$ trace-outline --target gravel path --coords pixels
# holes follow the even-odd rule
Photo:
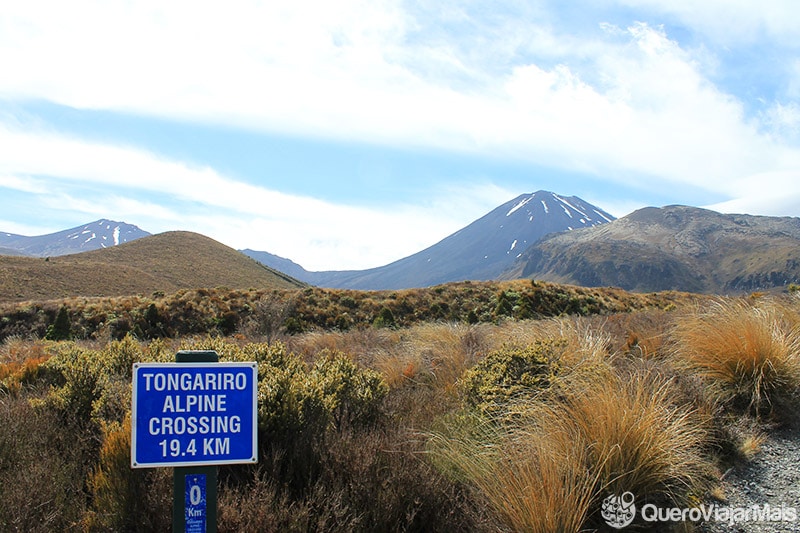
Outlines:
[[[761,451],[748,463],[739,466],[730,471],[723,480],[723,487],[727,501],[716,504],[734,508],[752,508],[756,506],[763,510],[767,503],[773,511],[784,508],[794,508],[797,518],[791,522],[762,521],[758,522],[742,522],[735,525],[715,523],[709,523],[700,528],[700,531],[711,533],[732,532],[800,532],[800,427],[772,430],[761,447]]]

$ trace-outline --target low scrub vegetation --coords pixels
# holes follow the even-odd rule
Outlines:
[[[223,361],[258,361],[259,463],[219,467],[219,531],[576,531],[602,528],[601,503],[607,494],[631,491],[643,503],[680,508],[714,495],[722,470],[753,455],[772,424],[798,422],[800,305],[793,297],[731,299],[700,302],[671,295],[641,297],[578,290],[563,299],[552,295],[556,286],[521,282],[509,285],[459,284],[422,291],[370,293],[308,289],[293,292],[208,290],[127,300],[57,302],[37,328],[4,337],[0,352],[0,531],[167,531],[171,517],[171,470],[130,468],[130,403],[132,364],[147,361],[172,361],[178,349],[214,349]],[[68,340],[43,338],[62,308],[70,314]],[[124,336],[110,334],[110,321],[132,320]],[[25,316],[37,316],[48,304],[26,304]],[[205,324],[191,335],[176,324]],[[18,327],[9,319],[4,332]],[[556,300],[579,302],[559,307]]]
[[[234,290],[225,288],[181,290],[171,294],[155,292],[148,296],[73,298],[40,302],[17,302],[0,304],[0,340],[13,336],[50,338],[54,340],[119,340],[130,334],[140,339],[171,338],[193,335],[230,335],[237,332],[251,336],[263,336],[270,340],[281,335],[323,330],[347,331],[371,326],[397,328],[433,321],[476,323],[494,323],[509,319],[519,320],[567,315],[607,314],[647,309],[670,309],[698,297],[684,293],[635,294],[612,288],[593,289],[522,280],[503,282],[460,282],[424,289],[411,289],[396,291],[361,291],[315,288]]]

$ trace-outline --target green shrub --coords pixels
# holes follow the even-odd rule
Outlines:
[[[131,429],[130,419],[126,419],[122,425],[109,425],[104,428],[103,443],[99,453],[98,464],[88,477],[88,486],[92,496],[92,504],[83,521],[84,529],[88,531],[166,531],[169,526],[170,508],[165,506],[164,498],[160,498],[161,506],[153,505],[153,497],[159,493],[169,493],[169,488],[164,482],[162,474],[160,486],[153,487],[154,479],[160,477],[157,470],[131,469],[130,464]]]
[[[258,409],[259,427],[268,441],[291,439],[302,431],[314,431],[323,421],[325,413],[321,389],[318,383],[309,377],[306,364],[297,356],[286,352],[282,344],[266,347],[267,352],[258,354],[259,370],[258,399]]]
[[[392,311],[389,307],[383,306],[373,322],[374,327],[391,327],[395,326],[395,319],[394,315]]]
[[[525,347],[505,346],[489,354],[480,362],[465,372],[462,382],[462,388],[467,404],[486,412],[496,412],[504,409],[509,402],[538,396],[543,391],[549,389],[559,371],[558,358],[566,346],[565,342],[545,340],[536,342]]]
[[[340,298],[339,303],[343,306],[349,309],[355,309],[358,305],[356,301],[352,296],[347,295]]]
[[[45,338],[49,340],[53,340],[57,341],[70,339],[72,337],[71,324],[68,310],[66,306],[61,306],[58,312],[53,323],[47,329]]]
[[[137,333],[143,338],[157,338],[166,336],[167,332],[166,321],[157,307],[155,303],[150,303],[147,307],[140,322],[137,326]]]
[[[69,420],[79,424],[109,422],[121,423],[130,408],[131,396],[132,365],[143,360],[143,352],[138,342],[129,335],[119,341],[113,341],[100,351],[85,349],[73,343],[61,343],[54,345],[52,356],[42,364],[39,374],[48,380],[42,384],[50,385],[47,394],[35,402],[39,406],[56,410]]]
[[[371,423],[376,420],[382,402],[388,392],[388,387],[379,373],[368,369],[362,369],[343,353],[326,350],[320,352],[314,365],[310,367],[296,355],[288,352],[282,344],[276,343],[271,345],[250,345],[245,348],[245,354],[252,356],[259,364],[259,424],[262,430],[274,437],[286,438],[296,434],[313,432],[320,435],[330,426],[340,428],[346,425],[362,425]]]
[[[91,418],[94,403],[99,397],[101,392],[98,383],[100,373],[98,362],[100,358],[98,353],[89,350],[85,350],[72,343],[57,345],[53,356],[47,361],[43,365],[51,375],[55,376],[54,383],[51,387],[46,397],[35,405],[47,408],[51,408],[62,414],[64,418],[80,424],[88,423]]]
[[[368,369],[361,369],[348,357],[342,353],[325,350],[319,353],[311,373],[312,381],[317,381],[320,385],[326,411],[337,430],[347,426],[358,426],[371,424],[377,420],[382,402],[388,393],[388,386],[379,372]]]
[[[346,354],[324,350],[318,355],[316,364],[309,366],[298,356],[287,351],[282,343],[246,345],[241,355],[259,363],[258,410],[260,441],[266,444],[261,454],[277,473],[281,480],[297,491],[304,491],[320,471],[320,451],[329,432],[369,424],[377,420],[388,386],[376,371],[359,368]]]
[[[494,311],[495,317],[510,316],[513,314],[514,302],[518,297],[517,293],[513,291],[501,291],[497,296],[497,300]]]

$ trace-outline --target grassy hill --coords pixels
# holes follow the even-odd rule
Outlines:
[[[231,248],[209,238],[195,233],[182,231],[162,233],[110,248],[78,254],[46,258],[0,256],[0,301],[46,300],[76,296],[118,296],[151,293],[155,291],[173,292],[182,289],[210,287],[287,289],[301,287],[303,284],[279,272],[264,266]]]

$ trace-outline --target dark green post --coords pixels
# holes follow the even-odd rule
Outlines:
[[[217,533],[217,466],[190,466],[188,467],[175,467],[173,477],[173,512],[172,529],[173,533]],[[199,482],[204,483],[207,513],[205,519],[206,528],[202,530],[192,527],[187,522],[186,510],[190,484]],[[204,351],[193,351],[180,351],[176,353],[175,359],[176,363],[200,363],[207,362],[212,363],[220,361],[218,355],[214,350]]]

